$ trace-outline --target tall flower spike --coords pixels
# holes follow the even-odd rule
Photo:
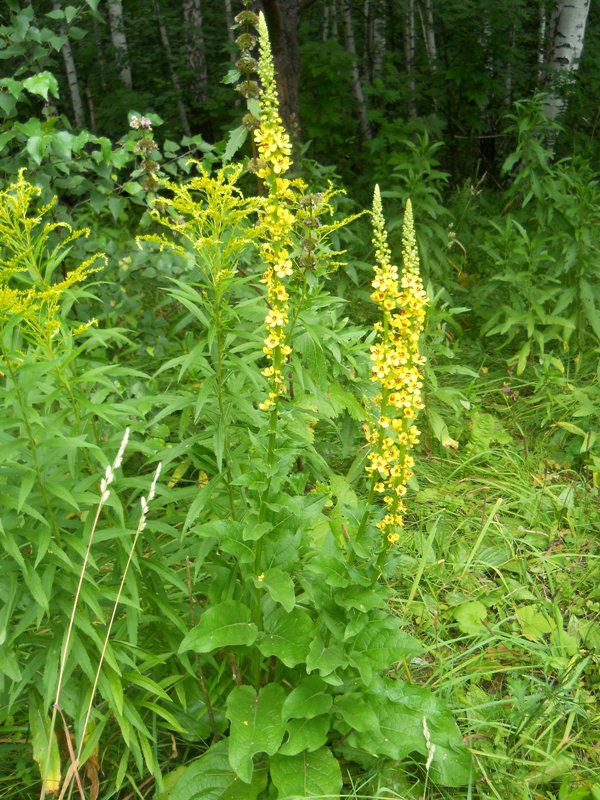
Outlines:
[[[420,369],[426,360],[419,352],[419,341],[423,329],[427,299],[419,273],[419,260],[410,199],[406,205],[403,229],[403,268],[400,276],[396,266],[392,264],[379,189],[376,185],[373,203],[373,243],[375,250],[375,263],[371,298],[381,309],[382,319],[374,325],[377,336],[375,343],[371,348],[371,380],[380,386],[373,400],[375,410],[372,420],[364,427],[370,446],[366,470],[371,477],[375,491],[383,495],[386,512],[378,527],[393,545],[400,537],[399,531],[404,522],[406,485],[412,476],[414,463],[411,450],[418,441],[420,433],[414,422],[418,411],[424,407],[421,396],[422,378]]]
[[[269,383],[268,397],[258,406],[265,411],[273,410],[278,398],[285,394],[286,388],[283,376],[283,367],[292,350],[286,342],[286,328],[288,321],[288,293],[283,281],[292,274],[291,252],[293,247],[291,234],[295,218],[291,207],[294,201],[293,181],[283,177],[291,165],[291,142],[280,118],[272,54],[265,18],[261,12],[258,23],[259,45],[259,59],[258,74],[261,82],[260,107],[260,127],[253,131],[259,157],[255,171],[263,181],[267,191],[260,217],[264,238],[262,253],[266,266],[262,279],[267,289],[267,301],[269,308],[264,321],[266,333],[263,350],[268,363],[263,372]]]

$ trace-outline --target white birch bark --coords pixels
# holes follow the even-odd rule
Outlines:
[[[343,4],[343,18],[345,30],[345,37],[347,50],[353,56],[352,65],[352,80],[353,90],[358,107],[359,119],[362,137],[365,141],[371,138],[371,131],[368,116],[366,100],[361,81],[355,40],[351,13],[350,2],[347,0]]]
[[[122,0],[108,0],[108,10],[111,39],[115,52],[117,64],[121,81],[128,89],[132,90],[132,75],[129,58],[128,47],[124,24]]]
[[[372,21],[373,64],[372,69],[372,73],[373,79],[377,79],[382,76],[386,50],[385,21],[385,8],[380,4],[375,10]]]
[[[437,48],[434,25],[433,0],[425,0],[424,7],[424,13],[420,9],[424,43],[430,70],[434,75],[437,69]]]
[[[556,120],[564,110],[567,104],[567,98],[562,90],[567,85],[578,67],[584,43],[590,0],[557,0],[553,13],[550,27],[551,43],[546,65],[553,83],[553,90],[545,105],[545,112],[550,120]]]
[[[192,75],[192,90],[195,103],[202,104],[206,99],[206,91],[208,83],[207,64],[204,40],[202,10],[200,0],[183,0],[183,6],[185,29],[185,38],[186,60]]]
[[[414,71],[415,71],[416,34],[415,25],[415,0],[406,0],[406,4],[404,14],[404,26],[403,35],[405,66],[405,70],[408,77],[408,115],[411,119],[416,116],[415,101],[415,92],[416,88]]]
[[[70,94],[73,111],[75,127],[82,128],[85,126],[85,116],[76,65],[70,41],[67,37],[66,27],[63,23],[61,30],[66,39],[61,49],[64,63],[66,76]],[[53,6],[54,10],[62,10],[60,0],[53,0]]]

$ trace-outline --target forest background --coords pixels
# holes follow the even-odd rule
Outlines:
[[[265,117],[265,96],[256,80],[254,33],[238,0],[90,0],[73,6],[62,0],[6,0],[0,13],[0,264],[3,418],[0,422],[0,796],[156,797],[165,800],[337,797],[599,800],[598,746],[600,375],[599,151],[600,9],[592,2],[553,0],[266,0],[249,6],[265,15],[275,59],[279,109],[293,144],[292,178],[300,179],[290,243],[298,298],[292,300],[290,403],[265,430],[257,403],[264,397],[261,286],[252,250],[269,229],[261,214],[263,198],[291,205],[261,164],[254,132]],[[421,346],[425,355],[421,441],[408,482],[406,521],[399,544],[390,551],[363,522],[374,501],[364,474],[370,349],[377,312],[370,298],[375,259],[368,208],[379,183],[393,258],[407,257],[405,204],[410,199],[429,306]],[[246,738],[242,725],[253,708],[260,722]],[[118,449],[126,428],[132,432],[124,454]],[[293,509],[285,526],[275,522],[284,509]]]

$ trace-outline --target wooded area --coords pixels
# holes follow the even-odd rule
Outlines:
[[[0,11],[0,597],[0,799],[201,800],[599,800],[598,704],[600,651],[600,152],[596,143],[600,90],[600,7],[589,0],[259,0],[5,0]]]

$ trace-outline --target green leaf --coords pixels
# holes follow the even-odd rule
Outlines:
[[[37,135],[29,137],[26,145],[26,149],[29,154],[36,164],[40,165],[47,151],[48,141],[47,137],[44,137]]]
[[[371,680],[373,671],[379,672],[388,669],[398,662],[411,657],[422,651],[422,647],[413,637],[399,629],[398,623],[393,619],[386,618],[372,622],[357,636],[349,656],[350,662],[359,669],[363,682],[368,685]]]
[[[287,612],[291,612],[295,605],[295,589],[293,581],[287,573],[278,568],[271,568],[264,572],[261,582],[255,578],[255,585],[258,587],[263,586],[267,591],[273,601],[282,605]]]
[[[590,284],[586,281],[582,279],[580,282],[580,296],[584,311],[588,322],[592,328],[597,338],[600,340],[600,311],[596,310],[594,299],[594,292]]]
[[[336,698],[334,710],[341,716],[345,723],[355,730],[361,732],[368,732],[379,733],[379,723],[377,715],[371,705],[367,702],[362,694],[356,693],[346,693]]]
[[[266,787],[267,774],[265,770],[255,771],[251,785],[242,781],[230,768],[227,754],[228,742],[222,741],[212,747],[200,758],[178,773],[174,786],[160,795],[160,800],[254,800]],[[165,786],[169,778],[168,774],[165,779]]]
[[[305,612],[298,608],[294,608],[290,613],[278,608],[265,619],[265,632],[256,644],[264,657],[275,656],[288,667],[293,667],[305,661],[309,648],[309,644],[314,632],[314,625],[309,615]]]
[[[66,131],[59,131],[52,136],[51,141],[52,152],[65,161],[69,161],[72,156],[72,147],[74,138],[72,134]]]
[[[485,630],[485,626],[483,622],[487,615],[487,609],[484,604],[479,601],[469,601],[457,606],[454,611],[454,616],[461,631],[467,634],[478,634]]]
[[[301,681],[286,698],[282,711],[284,719],[295,718],[310,719],[329,712],[334,700],[328,690],[329,686],[316,676],[311,676]]]
[[[278,751],[282,755],[296,755],[304,751],[313,751],[322,747],[326,744],[329,732],[330,724],[330,715],[323,715],[309,719],[293,719],[288,721],[286,725],[287,738]]]
[[[356,731],[349,736],[351,743],[374,755],[388,757],[395,760],[402,760],[412,753],[420,753],[425,760],[430,755],[424,733],[425,718],[431,741],[436,746],[430,772],[432,780],[444,786],[462,786],[469,782],[471,774],[471,762],[469,753],[463,743],[461,735],[450,713],[441,701],[428,689],[409,685],[402,682],[378,679],[374,684],[374,691],[367,696],[367,701],[378,716],[379,730]]]
[[[44,71],[22,81],[24,88],[33,94],[43,97],[44,100],[47,101],[49,92],[55,99],[59,97],[57,80],[50,72]]]
[[[544,635],[551,632],[554,627],[553,623],[534,605],[529,605],[518,608],[516,614],[524,637],[532,641],[543,641]]]
[[[51,730],[50,721],[43,709],[40,699],[32,693],[29,700],[29,722],[30,726],[34,759],[37,763],[39,768],[43,787],[46,792],[53,794],[57,794],[60,788],[61,774],[60,756],[56,734]]]
[[[340,766],[330,749],[325,747],[314,752],[305,752],[295,756],[275,755],[270,762],[270,772],[272,780],[278,791],[281,798],[306,798],[339,797],[342,786],[342,776]]]
[[[343,648],[334,643],[327,644],[319,633],[313,640],[310,645],[309,652],[306,661],[307,670],[311,672],[317,669],[322,677],[329,677],[339,668],[345,668],[348,663],[348,659],[344,653]],[[334,678],[336,684],[339,679]]]
[[[210,652],[221,647],[240,645],[252,645],[256,639],[258,631],[255,624],[251,622],[251,613],[249,608],[243,604],[235,601],[225,601],[206,610],[197,626],[190,631],[184,638],[179,649],[180,654],[189,650],[200,653]]]
[[[231,131],[230,131],[226,148],[223,155],[222,160],[224,164],[230,161],[242,146],[246,140],[248,135],[248,129],[243,125]]]
[[[271,756],[278,751],[285,732],[285,724],[280,717],[285,696],[285,691],[280,685],[271,683],[261,688],[258,695],[252,686],[237,686],[229,695],[226,705],[226,714],[231,723],[229,747],[229,761],[236,774],[246,783],[251,783],[253,772],[253,755],[264,752]]]

